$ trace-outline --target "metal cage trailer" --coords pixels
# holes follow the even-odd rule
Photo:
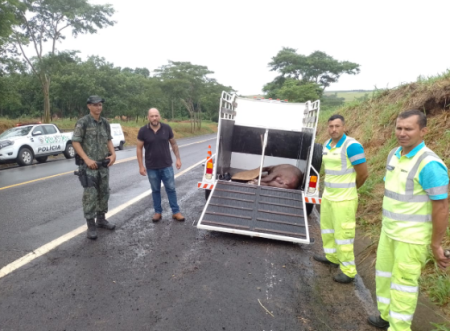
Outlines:
[[[314,241],[310,238],[307,218],[315,204],[320,204],[319,189],[319,173],[322,161],[322,145],[314,143],[320,107],[320,101],[301,103],[290,103],[286,101],[257,98],[243,98],[223,91],[220,103],[216,151],[215,155],[209,150],[202,180],[197,187],[205,190],[206,203],[196,228],[306,244]],[[281,164],[290,164],[300,169],[303,174],[303,180],[297,189],[286,189],[260,185],[263,168]],[[258,185],[233,181],[230,178],[238,172],[259,169]]]

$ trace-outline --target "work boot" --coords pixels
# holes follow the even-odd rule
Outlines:
[[[340,273],[336,275],[332,278],[337,282],[347,284],[347,283],[351,283],[354,279],[354,278],[348,276],[343,273]]]
[[[331,265],[332,266],[337,268],[338,266],[339,268],[339,264],[334,263],[328,260],[326,257],[318,255],[314,255],[313,258],[315,260],[322,263]]]
[[[162,219],[162,215],[159,213],[155,213],[152,218],[153,223],[154,222],[157,222],[161,220]]]
[[[185,221],[185,219],[183,215],[179,212],[175,214],[171,217],[174,219],[181,222]]]
[[[115,224],[108,222],[105,218],[105,214],[103,213],[98,213],[97,216],[97,221],[96,225],[98,228],[102,228],[110,230],[114,230],[116,226]]]
[[[373,316],[369,316],[367,322],[371,325],[381,329],[386,329],[390,326],[389,322],[382,319],[380,315],[379,316],[375,316],[371,315]]]
[[[96,228],[95,219],[86,219],[88,228],[87,231],[87,238],[93,240],[97,239],[97,232]]]

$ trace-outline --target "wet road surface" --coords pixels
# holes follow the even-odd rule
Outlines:
[[[313,245],[302,245],[201,230],[191,225],[199,218],[205,203],[203,190],[197,190],[197,182],[202,177],[203,167],[199,165],[176,179],[178,200],[187,222],[172,221],[165,192],[163,194],[163,221],[152,223],[151,195],[120,211],[109,219],[117,224],[116,231],[99,230],[99,238],[95,241],[87,240],[84,232],[0,279],[0,331],[21,330],[261,330],[375,330],[366,324],[367,313],[374,308],[370,296],[364,297],[365,286],[359,278],[356,284],[343,285],[335,283],[331,278],[338,270],[312,261],[312,254],[322,252],[316,211],[310,219],[310,232],[317,242]],[[0,268],[58,237],[83,224],[80,199],[82,190],[74,175],[58,177],[0,191],[2,231],[0,235]],[[117,164],[111,170],[111,190],[110,210],[149,189],[148,180],[138,176],[136,160]],[[204,145],[195,149],[181,151],[184,168],[206,157]]]

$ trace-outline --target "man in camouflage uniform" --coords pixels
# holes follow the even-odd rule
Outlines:
[[[82,200],[84,215],[87,221],[88,230],[86,235],[90,239],[97,239],[97,234],[96,227],[111,230],[115,229],[115,225],[109,222],[104,218],[108,210],[109,188],[109,167],[114,164],[116,157],[115,150],[111,140],[112,139],[110,125],[106,119],[100,116],[104,99],[98,96],[90,96],[87,100],[87,106],[90,113],[77,121],[72,140],[74,149],[78,155],[84,162],[79,167],[79,172],[87,175],[84,187],[84,192]],[[103,160],[104,165],[100,165]],[[105,162],[106,159],[110,160]]]

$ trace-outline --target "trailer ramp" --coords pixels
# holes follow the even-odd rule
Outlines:
[[[260,237],[298,243],[310,243],[308,224],[302,190],[292,190],[223,181],[218,180],[211,193],[197,226],[201,229],[246,235],[254,237]]]

